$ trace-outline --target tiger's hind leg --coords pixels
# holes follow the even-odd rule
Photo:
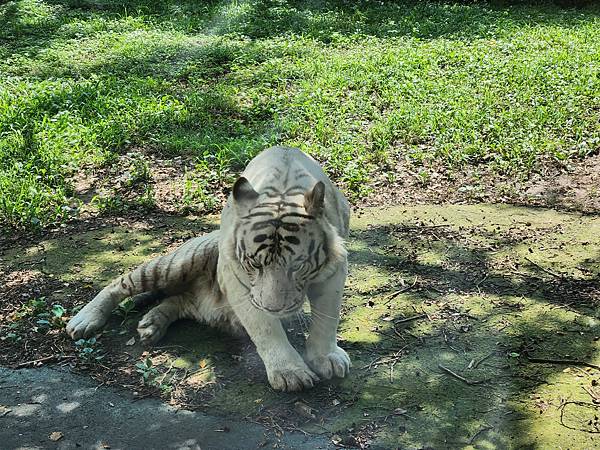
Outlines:
[[[170,324],[179,319],[184,317],[183,313],[186,309],[183,304],[186,300],[181,296],[174,296],[164,299],[161,303],[154,307],[147,313],[143,317],[138,324],[137,330],[139,334],[142,343],[148,345],[154,344],[160,340],[165,334]]]
[[[138,267],[131,272],[116,279],[106,287],[89,303],[84,306],[68,323],[66,329],[68,333],[73,339],[88,338],[100,331],[118,304],[124,299],[141,293],[161,290],[168,291],[179,291],[212,266],[218,258],[218,241],[219,231],[217,230],[201,237],[190,240],[173,252],[156,258]]]

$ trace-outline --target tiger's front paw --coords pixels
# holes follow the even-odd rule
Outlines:
[[[66,327],[67,333],[75,340],[82,338],[88,338],[96,334],[105,325],[107,318],[102,311],[95,308],[86,306],[77,313],[68,323]]]
[[[333,351],[322,354],[307,352],[305,359],[307,363],[314,371],[317,374],[324,379],[330,379],[334,376],[342,378],[347,375],[352,364],[348,355],[344,350],[336,346]]]
[[[274,364],[265,364],[267,371],[268,380],[273,389],[286,392],[293,392],[311,388],[319,381],[319,377],[303,362],[298,355],[298,361],[290,360],[286,360],[278,361]]]
[[[268,376],[269,382],[273,389],[286,392],[294,392],[312,388],[319,380],[318,376],[307,367],[305,368],[299,368],[275,370],[267,374]]]

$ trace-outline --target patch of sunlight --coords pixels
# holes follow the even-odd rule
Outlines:
[[[56,409],[65,414],[72,412],[80,406],[80,402],[66,402],[64,403],[60,403],[60,404],[56,406]]]
[[[48,395],[46,394],[40,394],[33,396],[31,399],[31,403],[43,403],[48,399]]]
[[[248,0],[229,0],[217,9],[215,14],[210,20],[203,31],[206,35],[217,35],[224,34],[231,31],[232,26],[238,23],[243,17],[247,13],[251,12],[252,6],[252,2]]]
[[[32,416],[38,412],[41,408],[41,405],[37,404],[21,404],[11,407],[12,411],[11,414],[18,417],[25,417]]]
[[[526,417],[524,427],[530,440],[535,441],[539,448],[550,448],[557,442],[563,442],[568,438],[571,448],[587,448],[598,447],[593,435],[580,431],[597,432],[597,422],[598,406],[593,404],[588,393],[585,389],[590,389],[591,380],[595,378],[593,370],[584,368],[572,367],[566,367],[548,377],[548,383],[537,387],[525,401],[524,410]]]
[[[353,289],[359,292],[368,294],[371,291],[389,285],[392,277],[387,273],[378,268],[373,266],[353,265],[349,269],[349,275],[346,284],[346,289]]]
[[[61,5],[51,5],[46,2],[38,0],[21,0],[16,3],[18,14],[16,14],[16,24],[23,26],[39,26],[57,19],[59,14],[64,7]]]

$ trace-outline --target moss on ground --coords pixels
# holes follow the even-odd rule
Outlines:
[[[600,370],[577,363],[543,363],[539,359],[562,361],[571,360],[600,365],[599,323],[600,221],[597,217],[546,210],[495,205],[459,206],[426,206],[365,211],[353,220],[348,246],[351,265],[339,338],[355,364],[349,378],[321,384],[313,390],[298,394],[274,393],[267,385],[264,370],[250,343],[191,322],[174,325],[160,345],[148,352],[137,344],[124,345],[133,336],[138,313],[124,319],[117,315],[100,341],[110,342],[110,354],[131,356],[121,362],[125,370],[146,357],[152,357],[160,373],[165,373],[163,394],[175,401],[227,415],[252,418],[270,426],[329,434],[349,446],[366,442],[386,448],[458,448],[589,448],[597,445],[599,384]],[[88,282],[98,289],[106,280],[162,251],[171,242],[207,226],[207,222],[172,218],[166,227],[108,227],[8,251],[2,256],[10,270],[32,267],[64,283]],[[306,324],[293,322],[287,326],[292,339],[300,341]],[[298,415],[295,405],[299,400],[312,408],[315,418]],[[65,293],[60,292],[53,297],[59,301]],[[118,326],[125,321],[125,332]]]

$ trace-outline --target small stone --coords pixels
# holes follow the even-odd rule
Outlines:
[[[49,438],[50,440],[55,442],[58,441],[64,437],[64,434],[61,432],[57,431],[50,433]]]

